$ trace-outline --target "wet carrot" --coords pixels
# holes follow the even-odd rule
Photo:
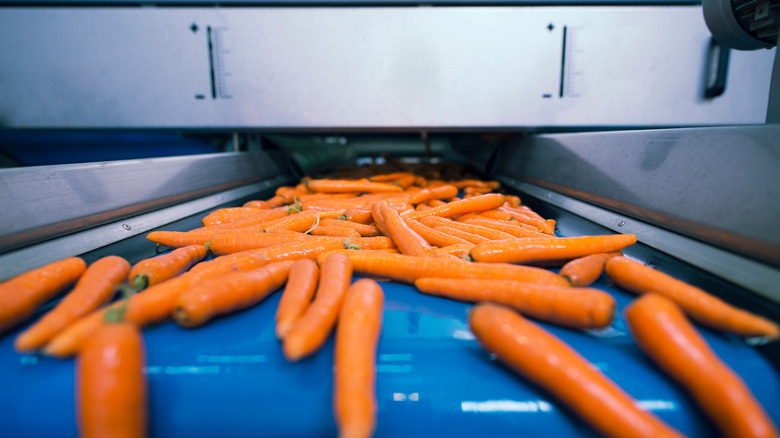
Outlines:
[[[559,272],[561,276],[569,281],[572,286],[579,287],[585,287],[590,285],[602,274],[605,264],[609,258],[622,255],[622,251],[608,253],[598,253],[574,259],[563,265]]]
[[[263,210],[256,214],[245,217],[229,223],[213,225],[188,231],[194,233],[196,232],[217,231],[236,229],[241,229],[261,226],[271,221],[291,215],[291,211],[287,208],[288,206],[279,207]]]
[[[217,230],[204,230],[183,232],[179,231],[154,231],[147,234],[147,239],[158,244],[172,248],[181,248],[195,245],[202,246],[209,242],[215,235],[225,232],[224,228]]]
[[[384,295],[378,283],[369,279],[360,279],[348,288],[339,316],[335,340],[334,367],[334,414],[341,438],[367,438],[372,436],[376,426],[377,406],[375,383],[376,385],[376,353],[381,329]]]
[[[469,316],[470,328],[483,348],[497,356],[501,362],[523,377],[549,392],[603,435],[613,437],[681,437],[681,435],[650,412],[640,409],[633,398],[568,345],[539,326],[527,320],[509,308],[491,303],[484,303],[476,306]]]
[[[222,208],[211,212],[202,219],[202,225],[207,226],[228,223],[230,223],[242,218],[256,214],[264,210],[254,207],[232,207],[228,208]]]
[[[436,248],[433,250],[439,255],[452,255],[458,258],[463,259],[464,256],[468,256],[470,250],[473,246],[473,244],[467,243],[461,244],[455,244],[447,246]]]
[[[467,244],[472,246],[474,245],[465,240],[447,233],[439,231],[422,224],[418,220],[412,219],[407,219],[406,222],[408,226],[432,245],[441,247],[459,244]]]
[[[329,211],[325,212],[315,211],[305,211],[300,213],[294,214],[287,217],[275,220],[264,224],[263,228],[270,232],[279,229],[283,229],[303,233],[311,229],[318,224],[321,219],[328,218],[338,218],[344,211]]]
[[[615,257],[608,260],[605,266],[606,274],[621,287],[629,291],[640,294],[650,292],[658,293],[674,301],[696,322],[715,329],[733,333],[743,336],[765,336],[771,339],[780,338],[780,328],[777,323],[729,304],[699,288],[672,277],[666,274],[625,257]]]
[[[532,318],[576,329],[593,329],[607,327],[612,323],[616,309],[616,302],[610,294],[594,288],[576,288],[535,284],[511,280],[454,278],[420,278],[415,281],[415,285],[422,293],[468,302],[493,302],[511,307],[523,314]]]
[[[444,226],[452,228],[472,234],[480,236],[490,240],[502,240],[515,238],[512,234],[507,233],[479,225],[460,222],[436,216],[429,216],[418,219],[421,223],[430,227]]]
[[[636,236],[632,234],[615,234],[611,235],[588,236],[561,238],[552,237],[547,239],[539,238],[519,238],[507,240],[483,242],[475,246],[471,253],[472,258],[476,261],[485,262],[525,263],[555,260],[572,259],[596,253],[619,251],[636,242]]]
[[[285,233],[263,232],[245,232],[237,231],[235,232],[223,232],[212,237],[206,244],[209,250],[216,255],[224,255],[252,249],[264,248],[308,239],[311,237],[303,233]]]
[[[443,185],[435,187],[427,188],[410,195],[409,202],[412,204],[418,204],[433,200],[437,200],[451,198],[457,195],[458,191],[457,187],[450,185]]]
[[[319,268],[313,260],[307,259],[300,259],[293,262],[290,268],[288,281],[283,292],[278,305],[276,315],[276,336],[282,340],[292,326],[303,314],[310,303],[317,287],[319,276]]]
[[[282,261],[266,265],[252,270],[241,272],[235,272],[212,278],[200,282],[178,296],[172,314],[173,318],[180,326],[189,328],[198,327],[219,316],[228,314],[254,306],[278,289],[287,281],[289,271],[293,261]]]
[[[297,361],[318,351],[327,339],[334,326],[342,305],[343,299],[352,277],[353,270],[349,258],[342,254],[329,254],[320,264],[320,279],[314,299],[305,312],[293,325],[287,333],[283,340],[283,353],[288,361]]]
[[[741,378],[719,358],[674,302],[658,294],[648,293],[632,302],[625,310],[625,318],[632,335],[641,349],[684,388],[717,426],[724,437],[779,437],[780,433],[761,405]]]
[[[393,240],[400,251],[403,254],[421,257],[433,257],[434,253],[430,244],[407,224],[398,212],[388,207],[382,207],[381,212],[389,235]]]
[[[344,219],[338,219],[326,218],[320,220],[320,225],[325,226],[348,228],[355,230],[360,236],[369,237],[382,235],[376,226],[372,225],[369,225]]]
[[[124,318],[139,327],[161,322],[170,319],[177,297],[192,286],[207,279],[233,272],[253,269],[268,263],[266,258],[250,252],[234,254],[217,258],[209,262],[199,264],[189,271],[171,279],[150,287],[133,295],[127,300]],[[74,355],[83,345],[87,338],[104,324],[103,319],[106,311],[126,304],[119,302],[93,312],[79,319],[55,336],[43,349],[44,354],[62,358]]]
[[[344,227],[330,226],[320,225],[310,230],[308,234],[315,236],[343,237],[345,238],[352,237],[361,237],[360,233],[353,229]]]
[[[403,189],[398,186],[386,183],[372,182],[367,179],[349,180],[323,179],[313,179],[306,182],[306,187],[313,192],[340,193],[345,192],[399,192]]]
[[[78,355],[76,369],[76,387],[77,423],[79,436],[86,438],[138,438],[148,436],[148,384],[144,370],[146,359],[143,339],[136,325],[125,322],[107,324],[99,328],[91,335]]]
[[[132,267],[128,276],[128,280],[131,286],[136,290],[140,290],[174,277],[186,271],[194,265],[204,259],[207,253],[206,245],[188,245],[154,257],[142,260]]]
[[[83,259],[76,257],[71,257],[31,270],[6,281],[0,284],[0,334],[18,325],[30,317],[36,309],[78,279],[86,269],[86,264]]]
[[[355,272],[398,281],[409,284],[422,277],[463,278],[480,278],[511,279],[536,283],[563,286],[568,286],[568,282],[553,272],[543,269],[519,265],[495,263],[479,263],[435,257],[416,257],[398,254],[362,251],[345,251],[353,266]]]
[[[542,232],[548,235],[555,235],[549,232],[549,228],[547,225],[527,216],[517,213],[511,213],[508,211],[500,209],[495,209],[481,212],[477,215],[484,218],[507,221],[519,226],[535,231]]]
[[[422,217],[434,215],[444,217],[448,217],[460,214],[494,209],[504,204],[505,200],[504,195],[492,193],[465,199],[454,201],[441,206],[426,210],[418,211],[410,211],[403,216],[409,219],[418,219]]]
[[[74,321],[101,306],[112,298],[118,285],[126,280],[130,267],[129,261],[117,256],[106,256],[89,265],[79,279],[76,285],[58,304],[35,323],[17,336],[13,347],[20,352],[29,352],[37,350],[47,343],[50,339]]]
[[[439,232],[445,233],[463,240],[475,245],[479,243],[486,242],[490,240],[486,238],[466,231],[447,226],[437,226],[433,228],[433,229]]]
[[[549,237],[549,235],[541,232],[535,227],[525,227],[520,224],[514,223],[510,221],[505,221],[482,218],[478,215],[473,218],[466,218],[462,220],[458,217],[458,221],[461,221],[467,224],[477,225],[496,230],[509,234],[514,237]]]

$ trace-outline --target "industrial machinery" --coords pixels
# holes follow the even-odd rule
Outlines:
[[[210,210],[271,197],[278,186],[296,184],[302,176],[324,174],[342,165],[390,160],[463,163],[519,197],[543,216],[556,220],[558,235],[635,233],[640,241],[625,254],[695,285],[739,306],[780,321],[780,137],[776,48],[778,23],[776,2],[655,0],[597,1],[310,1],[46,0],[23,2],[0,0],[0,147],[4,168],[0,169],[0,280],[74,254],[91,261],[112,253],[135,263],[158,250],[145,236],[152,230],[193,230]],[[272,328],[278,293],[256,307],[190,331],[169,323],[145,329],[151,436],[335,436],[332,411],[332,340],[315,357],[292,365],[283,359]],[[478,346],[466,323],[469,305],[418,294],[412,286],[383,281],[387,301],[377,360],[378,436],[479,435],[594,436],[596,432],[543,391],[497,364]],[[0,399],[0,428],[6,436],[75,436],[74,361],[13,352],[13,332],[0,338],[0,373],[6,383]],[[640,353],[619,316],[609,329],[583,332],[547,326],[654,413],[690,437],[714,436],[714,429],[692,400]],[[739,373],[776,423],[780,423],[780,349],[701,329],[715,351]],[[634,297],[602,278],[597,285],[615,296],[621,309]]]

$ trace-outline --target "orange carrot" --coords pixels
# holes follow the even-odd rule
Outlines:
[[[370,177],[369,180],[377,182],[385,182],[398,180],[410,176],[415,177],[414,173],[403,171],[405,172],[395,172],[375,175]]]
[[[29,352],[37,350],[47,343],[50,339],[74,321],[90,312],[110,300],[114,294],[116,287],[126,279],[130,268],[129,262],[119,256],[107,256],[92,263],[81,276],[76,285],[56,306],[35,323],[17,336],[14,345],[15,349],[20,352]]]
[[[83,259],[75,257],[70,257],[32,270],[11,279],[0,284],[0,334],[18,325],[30,317],[38,307],[78,279],[87,267]]]
[[[173,248],[180,248],[194,245],[203,246],[216,235],[225,232],[225,229],[211,230],[201,230],[195,231],[182,232],[178,231],[154,231],[147,234],[147,239],[158,244]]]
[[[228,208],[223,208],[213,211],[203,218],[202,222],[204,226],[208,226],[233,222],[236,220],[259,213],[264,210],[253,207],[232,207]]]
[[[255,208],[264,209],[270,209],[281,206],[285,204],[285,199],[281,196],[277,195],[267,200],[256,200],[250,201],[244,204],[243,207]]]
[[[224,255],[252,249],[269,247],[309,239],[310,236],[300,233],[246,232],[237,231],[235,232],[223,232],[212,237],[207,243],[208,250],[217,255]]]
[[[535,284],[511,280],[454,278],[420,278],[415,281],[415,285],[421,292],[431,295],[440,296],[467,302],[493,302],[509,306],[530,317],[567,327],[581,329],[591,329],[607,327],[612,323],[616,309],[616,302],[612,296],[600,290],[591,288],[576,288]]]
[[[406,222],[408,226],[432,245],[440,246],[441,247],[459,244],[467,244],[472,246],[474,245],[465,240],[447,233],[439,231],[422,224],[418,220],[412,219],[407,219]]]
[[[439,232],[445,233],[458,238],[466,241],[474,245],[480,243],[490,241],[486,238],[466,231],[447,226],[437,226],[433,228],[433,229]]]
[[[383,207],[388,206],[384,201],[380,201],[372,204],[370,209],[371,211],[375,226],[378,228],[383,235],[389,235],[388,231],[385,225],[385,220],[381,212]]]
[[[128,276],[128,280],[134,289],[140,290],[176,276],[186,271],[191,267],[205,258],[207,250],[205,245],[191,245],[175,249],[170,252],[140,261],[136,265],[132,267]]]
[[[346,220],[358,223],[365,224],[371,224],[373,221],[373,217],[371,213],[370,209],[364,209],[354,208],[345,210],[344,215]]]
[[[399,192],[403,189],[398,186],[386,183],[372,182],[367,179],[349,180],[321,179],[314,179],[306,181],[306,187],[310,190],[316,192],[336,193],[351,192]]]
[[[315,211],[306,211],[266,223],[262,226],[268,231],[273,231],[277,229],[284,229],[292,231],[296,231],[302,233],[312,229],[321,219],[328,218],[338,218],[344,211],[329,211],[325,212]]]
[[[144,372],[145,362],[145,349],[143,339],[138,329],[132,323],[120,322],[103,325],[91,335],[78,356],[76,368],[77,408],[77,421],[79,436],[86,438],[138,438],[148,436],[148,383]]]
[[[674,301],[696,322],[715,329],[733,333],[743,336],[765,336],[771,339],[777,339],[780,335],[780,328],[777,323],[739,308],[733,306],[699,288],[695,287],[652,268],[641,264],[625,257],[614,257],[607,261],[605,268],[606,274],[620,286],[629,291],[640,294],[650,292],[658,293]]]
[[[505,210],[499,209],[495,209],[482,212],[478,214],[479,217],[496,220],[507,221],[519,226],[535,231],[541,232],[548,235],[554,235],[554,233],[550,233],[547,225],[527,216],[517,213],[511,213]]]
[[[539,230],[533,226],[525,227],[520,224],[509,221],[505,221],[482,218],[479,215],[474,218],[469,218],[463,219],[462,222],[469,224],[476,225],[500,231],[509,234],[514,237],[549,237],[549,235],[534,230]],[[457,221],[461,221],[459,217]]]
[[[631,303],[625,310],[625,315],[631,334],[643,351],[692,395],[698,404],[717,426],[725,437],[779,437],[780,433],[768,415],[739,376],[717,356],[675,303],[659,294],[648,293]]]
[[[268,222],[288,216],[291,214],[291,210],[286,206],[279,207],[263,210],[256,214],[247,216],[229,223],[213,225],[192,230],[188,232],[217,231],[246,228],[251,227],[261,226]]]
[[[436,216],[429,216],[418,219],[421,223],[430,227],[434,228],[438,226],[445,226],[480,236],[490,240],[502,240],[515,238],[513,235],[500,231],[479,225],[464,223]]]
[[[494,209],[504,204],[505,200],[504,195],[492,193],[466,199],[454,201],[444,205],[427,210],[415,211],[411,211],[404,214],[404,217],[410,219],[417,219],[426,216],[434,215],[444,217],[448,217],[460,214]]]
[[[177,299],[172,313],[173,318],[180,326],[190,328],[201,326],[216,317],[254,306],[280,287],[287,281],[288,273],[293,261],[284,261],[266,265],[249,271],[236,272],[204,280],[183,293]]]
[[[217,258],[209,262],[199,264],[189,271],[171,279],[158,284],[133,295],[127,301],[124,319],[140,327],[170,319],[177,297],[182,293],[194,285],[207,279],[233,272],[253,269],[268,263],[267,259],[257,254],[249,253],[241,253]],[[62,358],[74,355],[83,345],[86,339],[102,326],[105,313],[110,309],[125,305],[122,301],[105,308],[99,309],[71,324],[51,340],[43,349],[44,354]]]
[[[381,235],[381,232],[374,226],[351,221],[344,219],[338,219],[326,218],[320,220],[320,225],[325,226],[348,228],[355,230],[361,236],[369,237]]]
[[[334,365],[334,414],[341,438],[367,438],[372,436],[376,425],[377,407],[375,383],[376,379],[375,365],[376,361],[376,352],[381,329],[384,295],[378,283],[369,279],[362,279],[357,281],[347,290],[339,316],[335,342]]]
[[[602,274],[605,264],[609,258],[622,255],[622,250],[610,253],[598,253],[574,259],[568,262],[560,269],[559,274],[570,282],[571,285],[577,287],[585,287],[590,285]]]
[[[521,200],[522,199],[517,196],[511,195],[506,195],[506,200],[509,205],[513,207],[517,207],[521,205]]]
[[[546,234],[550,235],[554,235],[554,223],[547,222],[546,220],[528,209],[521,210],[504,204],[499,210],[509,214],[508,220],[511,220],[531,225],[536,227]]]
[[[345,255],[349,257],[355,272],[398,281],[410,284],[420,277],[511,279],[536,283],[563,286],[568,286],[568,282],[564,279],[552,272],[544,269],[518,265],[495,263],[480,263],[436,257],[428,257],[422,258],[398,254],[362,251],[345,251]]]
[[[596,253],[617,251],[636,243],[636,236],[632,234],[615,234],[611,235],[587,236],[563,238],[552,237],[547,239],[539,238],[519,238],[507,240],[484,242],[477,245],[471,250],[471,256],[475,261],[488,262],[526,263],[553,260],[572,259]]]
[[[330,226],[318,225],[309,232],[310,235],[315,236],[343,237],[345,238],[352,237],[361,237],[360,233],[353,229],[344,227]]]
[[[410,197],[409,202],[413,204],[418,204],[436,199],[444,199],[451,198],[457,195],[458,189],[452,185],[443,185],[434,187],[421,190],[415,193]]]
[[[283,340],[283,352],[288,361],[296,361],[315,353],[324,344],[333,328],[341,308],[344,296],[350,284],[353,270],[349,258],[342,254],[330,254],[322,260],[319,283],[314,299],[305,312],[293,325],[287,333]]]
[[[491,303],[484,303],[476,306],[469,316],[469,326],[480,344],[489,352],[494,354],[505,364],[514,371],[553,395],[602,434],[611,437],[681,437],[681,435],[650,412],[640,409],[633,398],[568,345],[547,331],[508,308]]]
[[[283,339],[286,334],[292,326],[303,314],[310,303],[317,287],[319,276],[319,268],[313,260],[307,259],[300,259],[293,262],[290,268],[288,281],[279,302],[276,314],[276,334],[279,339]]]
[[[433,257],[434,253],[429,243],[412,229],[403,219],[398,212],[389,207],[381,207],[381,213],[385,222],[385,227],[387,228],[389,235],[393,240],[398,248],[403,254],[422,257]]]
[[[461,244],[455,244],[433,249],[439,255],[452,255],[462,259],[465,256],[469,256],[469,252],[474,245],[469,243],[465,243]]]

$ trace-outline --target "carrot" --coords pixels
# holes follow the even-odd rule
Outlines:
[[[345,238],[352,237],[361,237],[360,233],[353,229],[344,227],[318,225],[309,232],[310,235],[315,236],[343,237]]]
[[[373,221],[373,217],[371,213],[370,209],[364,209],[354,208],[345,210],[344,215],[346,220],[358,223],[365,224],[371,224]]]
[[[344,219],[338,219],[326,218],[320,220],[320,225],[347,228],[353,229],[360,234],[358,235],[368,237],[381,235],[381,233],[376,226],[365,224]]]
[[[539,326],[527,320],[509,308],[491,303],[484,303],[476,306],[469,316],[469,324],[472,332],[483,347],[514,371],[552,394],[603,435],[613,437],[681,437],[679,433],[667,425],[650,412],[640,409],[633,398],[568,345]]]
[[[400,254],[360,251],[346,251],[345,255],[349,257],[355,272],[398,281],[409,284],[422,277],[515,279],[521,281],[562,286],[568,286],[568,282],[554,273],[543,269],[519,265],[492,263],[479,263],[435,257],[416,257]]]
[[[527,216],[517,213],[511,213],[505,210],[499,209],[495,209],[482,212],[478,214],[479,217],[496,220],[507,221],[530,230],[535,231],[549,235],[554,235],[553,233],[545,232],[543,231],[548,229],[547,225],[541,223]]]
[[[321,193],[303,194],[298,197],[298,199],[302,204],[310,201],[321,200],[327,200],[349,198],[353,198],[357,197],[361,194],[357,192],[351,192],[347,193]]]
[[[266,265],[249,271],[231,273],[204,280],[183,293],[177,299],[172,313],[173,318],[180,326],[189,328],[198,327],[218,316],[227,314],[253,306],[265,299],[268,295],[279,288],[287,281],[288,273],[293,261],[284,261]]]
[[[367,438],[372,436],[376,426],[377,406],[375,383],[376,379],[375,363],[377,347],[381,330],[384,295],[378,283],[369,279],[362,279],[357,281],[347,290],[339,316],[336,334],[334,360],[334,414],[341,438]]]
[[[479,225],[464,223],[436,216],[429,216],[418,219],[420,222],[430,227],[444,226],[452,228],[472,234],[480,236],[490,240],[502,240],[515,238],[513,235],[500,231]]]
[[[439,255],[453,255],[457,257],[462,259],[464,256],[468,256],[470,250],[473,246],[473,244],[468,243],[456,244],[433,249]]]
[[[367,179],[349,180],[323,179],[314,179],[306,181],[306,187],[313,192],[340,193],[347,192],[398,192],[403,191],[401,187],[391,184],[376,182],[372,182]]]
[[[340,311],[344,296],[351,280],[353,271],[349,258],[342,254],[330,254],[322,260],[319,283],[314,299],[305,312],[293,325],[289,330],[283,340],[283,352],[288,361],[297,361],[314,353],[323,345],[332,330]]]
[[[675,303],[661,295],[649,293],[633,301],[625,310],[625,318],[632,336],[643,351],[684,388],[717,426],[725,437],[776,437],[780,435],[775,425],[740,377],[717,356]]]
[[[246,232],[237,231],[235,232],[223,232],[212,237],[207,243],[208,250],[217,255],[224,255],[252,249],[274,246],[309,239],[308,235],[301,233]]]
[[[591,288],[577,288],[543,285],[511,280],[454,278],[420,278],[415,281],[415,285],[422,293],[468,302],[493,302],[509,306],[528,316],[567,327],[581,329],[591,329],[607,327],[612,323],[616,309],[616,302],[612,296],[600,290]]]
[[[146,376],[143,370],[145,366],[145,349],[143,339],[136,325],[125,322],[105,324],[92,334],[78,356],[76,368],[77,408],[77,420],[79,436],[86,438],[129,438],[144,437],[148,435],[148,393]]]
[[[466,218],[462,220],[459,217],[458,220],[468,224],[476,225],[500,231],[509,234],[514,237],[549,237],[549,235],[542,233],[535,227],[525,227],[518,223],[509,221],[505,221],[482,218],[478,215],[473,218]]]
[[[124,317],[128,321],[140,327],[170,319],[177,297],[194,285],[207,279],[233,272],[253,269],[268,263],[267,259],[255,253],[239,253],[217,258],[209,262],[199,264],[189,271],[171,279],[158,284],[131,296],[127,301]],[[105,308],[99,309],[79,319],[55,336],[43,349],[44,354],[62,358],[72,356],[82,347],[86,339],[103,325],[103,317],[108,310],[125,304],[119,302]]]
[[[453,197],[457,195],[458,191],[457,187],[450,185],[441,185],[441,186],[423,189],[411,195],[409,202],[413,204],[418,204],[433,200],[444,199]]]
[[[590,285],[602,274],[605,264],[609,258],[622,255],[622,250],[610,253],[598,253],[574,259],[568,262],[560,269],[559,274],[570,282],[571,285],[577,287],[586,287]]]
[[[699,288],[693,286],[647,266],[641,264],[625,257],[614,257],[607,261],[605,268],[606,274],[620,286],[629,291],[640,294],[654,292],[662,295],[674,301],[696,322],[715,329],[733,333],[742,336],[765,336],[771,339],[777,339],[780,335],[780,328],[777,323],[731,305]]]
[[[410,176],[415,177],[414,173],[404,171],[402,172],[395,172],[383,174],[374,175],[369,178],[370,181],[380,182],[384,182],[398,180]]]
[[[188,232],[215,231],[219,231],[246,228],[260,226],[271,221],[291,215],[291,211],[287,207],[289,206],[282,206],[264,210],[262,210],[256,214],[247,216],[229,223],[213,225],[191,230]]]
[[[259,213],[262,209],[251,207],[231,207],[229,208],[221,208],[210,213],[202,219],[202,224],[205,226],[229,223],[242,218]]]
[[[279,302],[276,314],[276,334],[279,339],[283,339],[286,334],[292,326],[303,314],[311,301],[317,286],[319,275],[319,268],[313,260],[307,259],[300,259],[293,262],[290,268],[288,281]]]
[[[372,204],[370,209],[371,211],[375,226],[379,229],[382,234],[387,236],[389,233],[386,227],[385,222],[384,216],[382,214],[382,208],[388,205],[384,201],[380,201]]]
[[[35,323],[17,336],[14,345],[15,349],[20,352],[29,352],[37,350],[47,343],[50,339],[74,321],[92,311],[112,298],[118,285],[126,279],[130,268],[129,262],[119,256],[106,256],[92,263],[81,276],[76,285],[56,306]]]
[[[398,212],[389,207],[381,207],[381,213],[385,221],[385,225],[389,234],[402,254],[423,257],[433,257],[434,253],[429,243],[412,229],[403,219]]]
[[[507,219],[531,225],[536,227],[544,233],[550,235],[554,235],[554,223],[550,223],[540,216],[526,208],[527,209],[522,210],[514,208],[508,205],[504,205],[499,210],[509,213],[509,218]]]
[[[256,200],[250,201],[244,204],[243,207],[257,208],[262,209],[270,209],[281,206],[285,204],[285,199],[281,196],[277,195],[267,200]]]
[[[439,232],[445,233],[449,235],[466,241],[474,245],[480,243],[490,241],[486,238],[466,231],[447,226],[437,226],[433,228],[433,229]]]
[[[147,239],[158,244],[173,248],[182,248],[188,246],[197,245],[201,246],[206,244],[216,235],[225,232],[225,229],[211,230],[202,230],[184,232],[176,231],[154,231],[147,234]]]
[[[444,205],[427,210],[415,211],[410,211],[403,216],[409,219],[417,219],[426,216],[437,215],[435,216],[447,217],[470,212],[490,210],[498,207],[504,204],[505,200],[504,195],[492,193],[466,199],[454,201]]]
[[[511,195],[507,195],[506,197],[506,201],[509,205],[513,207],[517,207],[521,205],[521,200],[522,199],[517,196]]]
[[[586,236],[563,238],[552,237],[547,239],[541,238],[519,238],[507,240],[484,242],[477,245],[471,250],[471,256],[475,261],[490,262],[526,263],[553,260],[571,259],[597,253],[618,251],[637,242],[634,234],[614,234],[612,235]]]
[[[128,276],[128,280],[134,289],[139,290],[154,285],[178,275],[186,271],[194,265],[204,259],[208,250],[205,245],[191,245],[175,249],[175,250],[155,257],[142,260],[132,267]]]
[[[76,257],[71,257],[37,268],[8,280],[0,284],[0,334],[16,326],[29,318],[38,307],[78,279],[86,269],[86,264],[83,259]]]
[[[268,231],[273,231],[277,229],[285,229],[302,233],[307,231],[314,227],[321,219],[328,218],[337,218],[344,213],[341,211],[329,211],[325,212],[315,211],[307,211],[292,215],[266,223],[262,226]]]
[[[473,246],[471,243],[463,239],[444,232],[439,231],[422,224],[418,220],[412,219],[407,219],[406,222],[408,226],[432,245],[435,245],[441,247],[459,244],[467,244]]]

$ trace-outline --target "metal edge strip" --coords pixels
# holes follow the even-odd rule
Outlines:
[[[635,234],[639,242],[656,249],[745,288],[775,302],[780,303],[780,291],[777,286],[780,282],[780,271],[768,266],[686,237],[637,220],[560,194],[529,183],[520,181],[503,175],[497,175],[496,179],[508,186],[578,215],[614,231],[625,234]]]
[[[279,176],[268,180],[239,187],[147,213],[99,226],[80,232],[64,236],[0,255],[0,281],[13,277],[27,271],[67,257],[76,256],[154,229],[174,221],[256,193],[288,183],[290,178],[286,176]]]

